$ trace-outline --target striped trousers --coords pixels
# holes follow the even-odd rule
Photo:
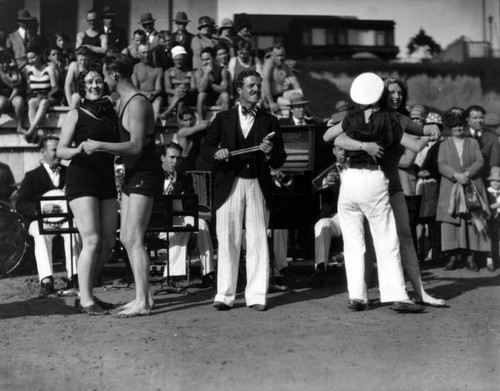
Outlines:
[[[214,300],[222,302],[229,306],[233,306],[235,300],[243,226],[246,226],[246,243],[247,247],[246,260],[246,272],[247,282],[245,292],[246,305],[250,306],[258,304],[266,305],[269,275],[269,252],[267,242],[267,229],[269,218],[269,212],[266,207],[264,198],[257,179],[248,179],[236,177],[233,184],[230,194],[224,203],[217,211],[217,219],[216,228],[219,245],[218,252],[217,293]]]

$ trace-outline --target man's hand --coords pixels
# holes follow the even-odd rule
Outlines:
[[[427,170],[420,170],[417,175],[420,178],[426,178],[430,177],[430,172]]]
[[[228,161],[230,156],[229,150],[226,148],[225,148],[218,150],[214,155],[214,159],[218,161],[220,161],[224,160]]]
[[[62,209],[60,205],[56,204],[45,204],[43,208],[43,213],[46,214],[62,213]]]
[[[259,146],[261,151],[267,156],[269,156],[270,155],[273,148],[273,142],[268,139],[264,138],[260,144]]]

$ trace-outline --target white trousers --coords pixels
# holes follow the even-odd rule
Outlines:
[[[184,276],[187,274],[186,269],[187,247],[192,232],[175,232],[169,234],[169,254],[170,276]],[[208,224],[204,219],[199,219],[199,229],[196,235],[197,243],[197,247],[199,251],[202,275],[210,273],[214,271],[213,258],[213,247]],[[164,232],[159,235],[160,239],[165,239],[166,235]],[[167,277],[167,268],[164,269],[164,277]]]
[[[332,217],[328,217],[320,219],[315,225],[314,229],[315,233],[315,266],[321,263],[324,263],[326,268],[326,266],[328,259],[331,243],[332,238],[338,238],[342,237],[342,233],[339,221],[339,217],[337,213]]]
[[[41,281],[45,278],[53,275],[52,250],[52,240],[57,235],[53,234],[44,235],[40,234],[38,222],[37,220],[31,222],[29,228],[29,233],[34,239],[35,247],[34,249],[39,279]],[[73,258],[71,255],[71,245],[70,234],[61,234],[64,241],[64,247],[66,263],[66,270],[69,278],[78,273],[77,270],[76,262],[80,249],[80,242],[78,234],[73,234]],[[64,228],[68,227],[67,222],[61,226]],[[44,227],[50,228],[50,225],[44,225]]]
[[[381,302],[408,300],[408,296],[405,290],[405,284],[399,250],[399,244],[393,212],[389,202],[388,181],[383,172],[379,170],[357,169],[348,169],[342,174],[338,206],[339,219],[343,235],[346,272],[350,299],[368,300],[367,288],[364,277],[365,271],[365,255],[366,249],[363,222],[365,216],[368,221],[372,235],[377,259],[380,295]]]
[[[218,250],[217,292],[215,300],[224,303],[229,306],[233,306],[235,300],[243,226],[245,223],[246,231],[246,274],[247,282],[245,292],[245,298],[247,306],[259,304],[265,305],[267,301],[267,296],[269,273],[269,252],[267,242],[267,229],[269,218],[269,212],[266,207],[264,198],[257,179],[246,179],[237,177],[234,181],[229,197],[217,211],[217,219],[216,228],[219,245]]]

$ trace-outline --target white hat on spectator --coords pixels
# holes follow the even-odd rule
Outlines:
[[[377,75],[373,73],[368,72],[358,75],[354,80],[351,86],[350,93],[351,99],[356,103],[364,105],[370,105],[375,103],[379,101],[382,96],[384,89],[384,83],[382,79]]]
[[[184,47],[180,46],[176,46],[171,49],[172,58],[174,58],[179,55],[187,55],[187,53]]]

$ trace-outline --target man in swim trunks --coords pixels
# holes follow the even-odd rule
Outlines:
[[[110,54],[105,57],[103,69],[106,81],[111,90],[116,90],[121,98],[118,113],[118,130],[120,137],[120,143],[97,142],[93,140],[89,140],[83,144],[86,153],[102,151],[119,155],[123,157],[125,168],[125,176],[122,192],[120,239],[128,254],[134,275],[136,287],[136,296],[134,300],[120,308],[115,317],[131,317],[149,315],[153,304],[152,296],[149,290],[149,259],[144,246],[144,236],[151,214],[154,196],[162,194],[163,186],[163,175],[160,159],[155,152],[154,125],[154,112],[150,101],[133,86],[131,78],[133,71],[132,61],[124,54]]]

